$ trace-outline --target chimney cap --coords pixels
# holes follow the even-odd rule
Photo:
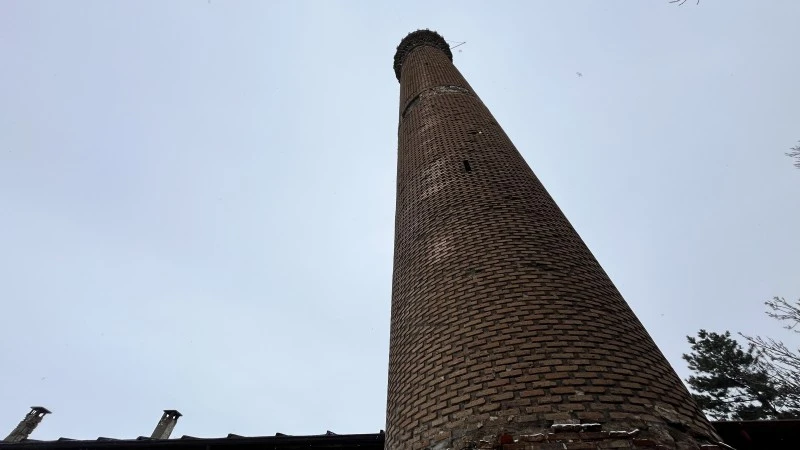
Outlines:
[[[40,412],[46,414],[51,414],[52,412],[46,408],[41,406],[32,406],[30,407],[32,411]]]
[[[445,53],[452,62],[453,56],[449,45],[444,38],[435,31],[426,29],[421,29],[410,33],[406,37],[401,40],[394,57],[394,71],[399,82],[402,68],[405,57],[409,54],[417,47],[425,45],[439,49]]]
[[[179,411],[172,409],[166,409],[165,408],[164,413],[178,417],[181,417],[182,415]]]

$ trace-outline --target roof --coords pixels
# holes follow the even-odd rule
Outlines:
[[[177,439],[152,439],[144,436],[134,439],[117,439],[100,437],[95,440],[76,440],[63,437],[52,441],[40,441],[28,439],[18,443],[10,443],[0,442],[0,448],[12,445],[14,449],[41,450],[56,448],[60,450],[103,449],[146,449],[168,447],[172,450],[220,450],[236,448],[237,450],[256,449],[262,450],[269,449],[291,450],[326,449],[344,450],[348,449],[371,450],[383,450],[384,440],[384,433],[338,435],[329,431],[325,435],[291,436],[279,433],[274,436],[245,437],[233,434],[223,438],[201,438],[185,435]]]
[[[711,423],[726,444],[738,450],[763,449],[777,450],[790,449],[795,450],[800,448],[800,420],[764,420],[760,421],[720,421]]]
[[[0,447],[9,446],[21,450],[135,450],[156,449],[169,447],[169,450],[315,450],[346,450],[350,449],[367,450],[383,450],[385,435],[382,429],[379,433],[339,435],[330,431],[320,435],[294,436],[278,433],[274,436],[262,436],[248,437],[232,434],[222,438],[202,438],[185,435],[179,438],[167,439],[152,439],[148,437],[141,437],[133,439],[117,439],[102,437],[92,440],[78,440],[66,438],[50,441],[40,441],[28,439],[18,443],[7,443],[0,441]],[[795,450],[800,448],[800,420],[767,420],[765,421],[725,421],[711,422],[715,429],[726,444],[738,450],[764,449],[777,450]]]

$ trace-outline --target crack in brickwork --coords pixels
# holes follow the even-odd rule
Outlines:
[[[417,45],[402,55],[400,69],[400,104],[394,270],[393,275],[386,445],[387,450],[468,449],[487,437],[506,433],[515,436],[543,433],[557,421],[600,422],[603,431],[634,428],[668,448],[697,448],[697,441],[718,441],[714,430],[692,400],[686,388],[572,226],[523,159],[495,119],[442,50],[436,46]]]

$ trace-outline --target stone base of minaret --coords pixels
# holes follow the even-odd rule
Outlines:
[[[521,432],[515,427],[497,423],[501,419],[490,416],[486,425],[480,424],[473,430],[454,430],[453,438],[444,439],[437,444],[430,446],[429,450],[576,450],[597,449],[659,449],[692,450],[728,450],[733,448],[723,443],[715,441],[713,437],[697,433],[678,423],[665,425],[661,423],[650,423],[643,421],[636,421],[611,425],[596,423],[580,423],[576,420],[557,421],[548,427],[542,427],[535,432],[530,432],[531,428],[526,426],[527,432]]]

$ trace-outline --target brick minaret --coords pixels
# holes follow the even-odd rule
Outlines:
[[[448,44],[435,32],[422,30],[409,34],[398,46],[393,66],[400,83],[397,195],[387,418],[387,449],[570,448],[630,448],[660,444],[668,448],[695,448],[719,440],[672,368],[574,229],[486,107],[454,65]]]

